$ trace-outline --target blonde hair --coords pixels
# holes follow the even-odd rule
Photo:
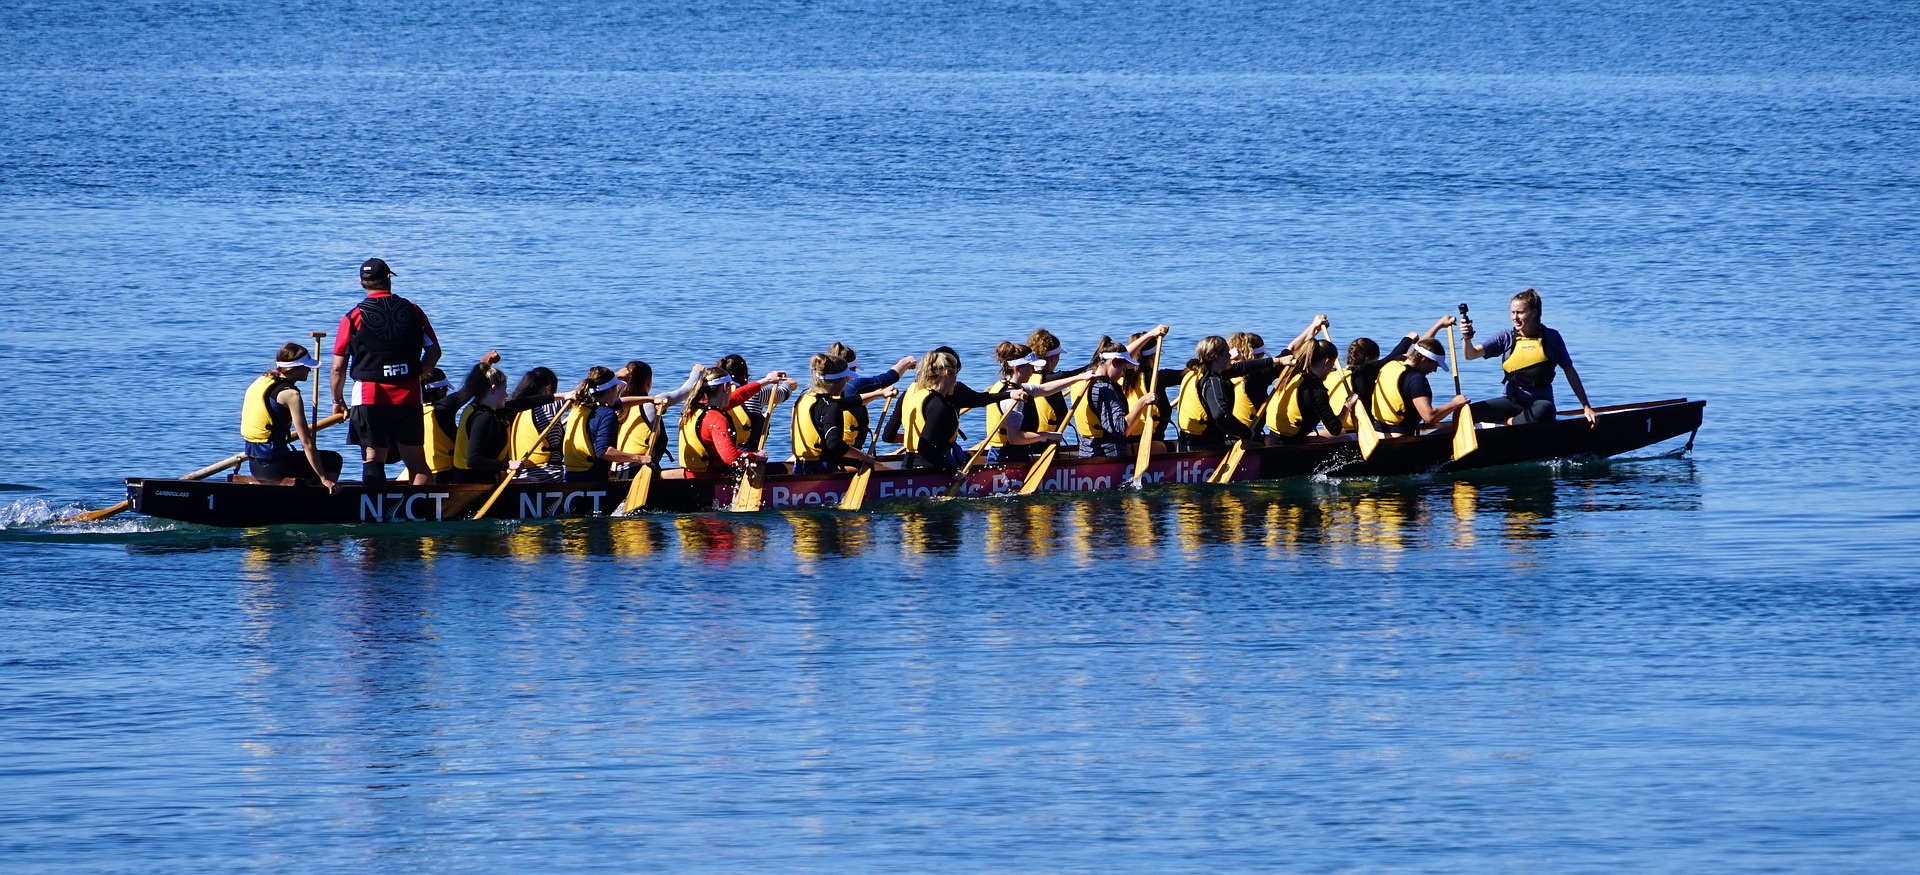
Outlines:
[[[1250,332],[1236,332],[1228,337],[1227,342],[1230,350],[1243,360],[1253,359],[1255,350],[1264,346],[1264,342],[1260,335]]]
[[[1211,363],[1219,359],[1227,353],[1228,343],[1226,339],[1217,335],[1210,335],[1201,339],[1196,346],[1195,358],[1187,363],[1186,370],[1197,371],[1203,374],[1207,372]]]
[[[947,348],[943,347],[928,352],[922,361],[922,365],[916,376],[916,384],[929,389],[936,387],[946,377],[957,375],[960,369],[960,360],[956,353]]]
[[[845,361],[837,355],[828,353],[814,354],[810,361],[810,367],[813,377],[810,387],[811,391],[833,394],[829,382],[837,382],[844,386],[848,377],[844,376],[831,381],[824,379],[823,375],[830,372],[839,372],[845,368]]]

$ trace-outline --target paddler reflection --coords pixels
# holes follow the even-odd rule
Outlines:
[[[781,515],[793,528],[792,550],[795,556],[802,560],[802,571],[810,571],[812,563],[808,560],[857,556],[865,552],[867,545],[867,519],[830,513],[793,511]]]

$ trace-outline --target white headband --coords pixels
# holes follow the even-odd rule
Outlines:
[[[1252,350],[1252,356],[1257,358],[1268,356],[1268,349],[1263,345]]]
[[[315,358],[310,355],[306,355],[299,359],[290,361],[277,361],[273,364],[275,368],[311,367],[317,367],[319,363]]]
[[[706,381],[706,385],[711,388],[716,388],[733,385],[738,385],[730,375],[720,377]]]
[[[1100,357],[1104,360],[1113,361],[1123,361],[1131,365],[1137,366],[1140,364],[1132,358],[1128,353],[1122,351],[1118,352],[1110,352],[1102,353]]]
[[[847,378],[852,375],[853,369],[850,367],[844,367],[840,371],[830,374],[820,374],[819,378],[824,381],[829,381]]]
[[[1037,367],[1045,363],[1046,358],[1030,353],[1022,357],[1008,362],[1004,365],[1010,369],[1026,366],[1032,366]]]
[[[446,380],[439,380],[431,382],[423,383],[421,387],[423,391],[444,388],[450,388],[450,383]]]
[[[1422,346],[1415,344],[1410,348],[1437,364],[1445,364],[1445,355],[1433,353]]]

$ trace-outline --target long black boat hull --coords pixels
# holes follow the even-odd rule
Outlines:
[[[1574,415],[1536,424],[1480,429],[1478,450],[1459,460],[1452,459],[1452,425],[1418,437],[1383,439],[1371,459],[1363,459],[1353,438],[1250,449],[1235,475],[1235,482],[1322,475],[1351,478],[1447,472],[1553,458],[1614,456],[1696,432],[1702,423],[1704,402],[1682,399],[1602,409],[1596,425]],[[127,480],[127,497],[137,513],[193,523],[234,527],[294,524],[342,524],[438,521],[470,519],[496,487],[482,484],[415,486],[390,483],[371,488],[347,482],[331,493],[320,487],[268,485],[253,482],[132,478]],[[610,515],[621,509],[631,484],[625,480],[571,483],[515,481],[489,511],[488,518],[529,520]],[[830,507],[837,505],[853,479],[848,474],[806,475],[771,473],[766,479],[764,508]],[[1068,458],[1064,452],[1039,489],[1048,492],[1083,492],[1119,488],[1134,479],[1132,460]],[[734,501],[731,483],[664,475],[653,482],[646,510],[685,513],[729,508]],[[866,501],[923,500],[946,493],[952,475],[921,472],[878,471],[869,483]],[[1142,479],[1146,485],[1206,483],[1225,454],[1215,451],[1156,455]],[[1019,491],[1027,466],[985,467],[971,472],[957,492],[971,498]]]

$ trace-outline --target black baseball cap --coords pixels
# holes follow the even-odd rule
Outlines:
[[[362,281],[377,280],[394,275],[394,273],[383,259],[377,258],[371,258],[362,263],[360,274]]]

